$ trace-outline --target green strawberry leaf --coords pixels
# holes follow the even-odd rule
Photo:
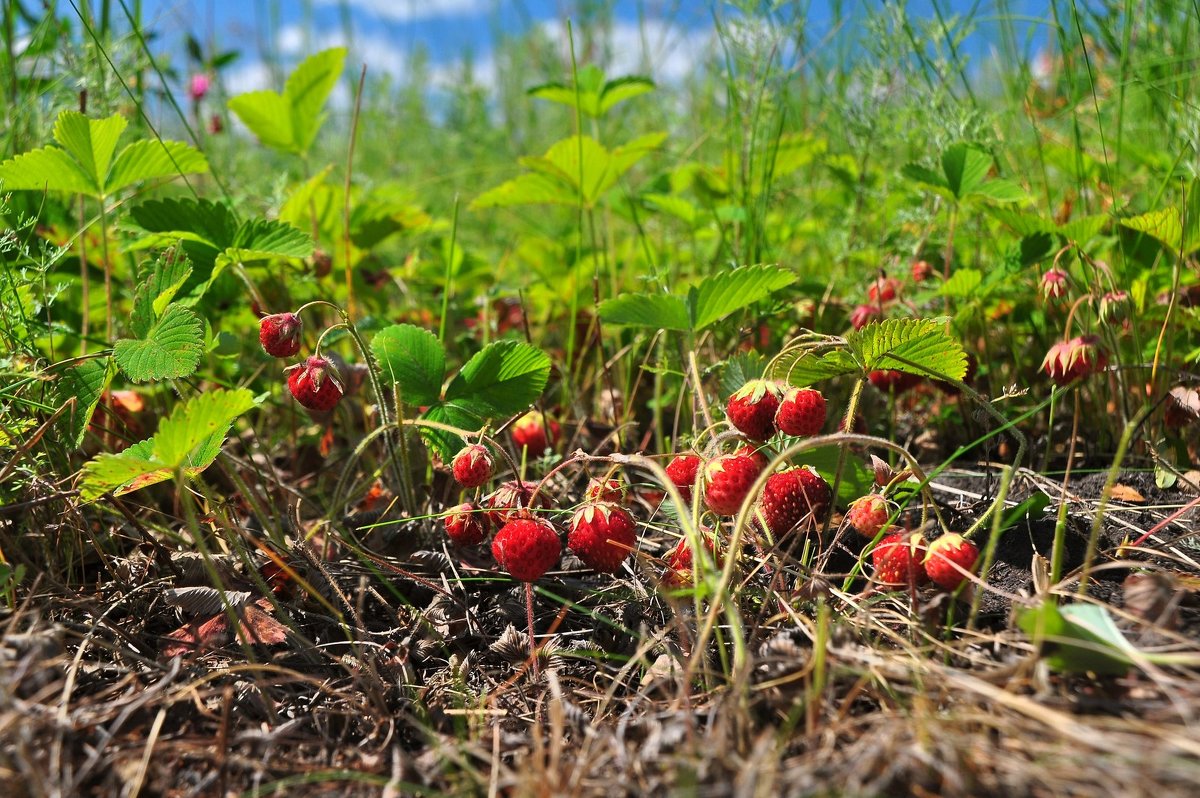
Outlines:
[[[412,405],[432,405],[439,400],[446,367],[446,353],[440,341],[432,332],[409,324],[396,324],[385,328],[374,336],[371,347],[385,380],[397,386],[404,403]]]
[[[947,333],[944,319],[889,319],[882,322],[873,322],[862,329],[847,335],[847,346],[865,372],[876,370],[895,370],[942,379],[960,380],[966,375],[967,359],[960,343]]]
[[[202,319],[192,311],[177,304],[172,304],[142,339],[121,339],[114,346],[114,357],[118,365],[128,378],[135,382],[184,377],[196,371],[204,349],[204,325]]]
[[[451,382],[446,391],[446,402],[457,401],[460,405],[479,410],[481,415],[499,417],[512,415],[525,409],[541,396],[549,377],[551,363],[548,355],[528,344],[505,340],[491,343],[471,358]]]
[[[116,369],[111,359],[98,360],[92,358],[65,370],[59,375],[56,396],[59,403],[71,398],[77,400],[74,409],[61,416],[58,424],[70,448],[79,448],[82,444],[92,417],[101,397],[110,384]]]

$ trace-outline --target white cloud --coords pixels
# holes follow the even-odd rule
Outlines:
[[[405,70],[408,63],[408,52],[386,36],[355,34],[349,43],[341,30],[315,35],[311,41],[312,53],[333,47],[347,46],[350,52],[350,62],[361,62],[367,65],[369,75],[386,74],[399,77]],[[298,61],[304,56],[304,30],[298,25],[289,25],[281,29],[277,35],[276,44],[282,54]]]
[[[603,43],[608,53],[607,63],[601,64],[610,77],[632,74],[647,74],[660,83],[678,83],[696,72],[713,51],[715,37],[712,29],[684,29],[659,19],[646,19],[641,22],[619,21],[614,24],[609,35]],[[541,23],[540,28],[550,40],[559,43],[564,59],[568,62],[570,42],[565,25],[561,21],[553,20]]]
[[[272,87],[271,72],[268,66],[262,61],[241,61],[231,68],[225,71],[222,78],[227,92],[231,96]]]
[[[397,22],[406,22],[418,20],[466,16],[486,11],[490,4],[484,0],[318,0],[318,5],[341,5],[343,1],[353,8],[377,18]]]

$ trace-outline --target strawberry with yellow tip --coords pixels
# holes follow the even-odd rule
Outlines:
[[[926,544],[920,532],[907,532],[899,530],[884,537],[872,551],[872,558],[876,581],[887,586],[903,586],[914,587],[924,583],[928,578],[922,566],[922,560],[927,551]]]
[[[972,571],[980,554],[977,546],[957,533],[946,533],[930,543],[923,564],[925,572],[932,581],[946,591],[956,590],[967,577],[967,573]]]

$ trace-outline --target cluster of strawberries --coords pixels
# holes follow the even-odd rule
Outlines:
[[[882,585],[916,587],[930,580],[946,591],[954,591],[961,585],[976,564],[979,554],[977,546],[957,533],[946,533],[931,542],[926,541],[921,533],[890,527],[871,552],[875,581]],[[885,527],[891,515],[891,507],[883,496],[872,493],[851,502],[844,519],[845,523],[868,541],[875,539]]]
[[[284,370],[288,377],[288,389],[299,404],[313,411],[324,412],[332,410],[342,398],[344,389],[341,377],[333,363],[318,354],[313,354],[302,363],[294,364]],[[303,326],[302,320],[296,313],[286,312],[264,316],[260,321],[260,343],[267,354],[279,358],[291,358],[300,351]]]

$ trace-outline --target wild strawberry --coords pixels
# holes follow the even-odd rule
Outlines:
[[[558,435],[557,422],[548,421],[543,413],[535,410],[526,413],[515,421],[511,430],[513,442],[518,449],[527,449],[530,455],[540,457],[557,439]]]
[[[895,278],[879,277],[868,287],[868,297],[871,302],[876,303],[884,303],[892,301],[896,298],[899,283]]]
[[[911,274],[913,281],[918,283],[922,282],[930,277],[932,273],[932,267],[927,260],[920,259],[912,261],[911,268]]]
[[[975,544],[956,533],[946,533],[929,544],[927,553],[923,561],[925,573],[937,585],[947,591],[954,591],[967,578],[962,571],[971,571],[979,557],[979,550]]]
[[[492,477],[494,470],[494,461],[487,447],[481,444],[472,444],[465,447],[456,454],[452,461],[452,470],[454,479],[463,487],[470,488],[479,486],[487,482]]]
[[[868,378],[872,385],[885,394],[891,391],[898,395],[916,386],[921,380],[920,376],[897,370],[874,370],[869,373]]]
[[[455,545],[462,546],[472,546],[481,543],[487,535],[488,527],[488,519],[486,514],[479,511],[475,505],[469,502],[460,504],[450,509],[444,516],[444,525],[448,536]]]
[[[769,450],[755,446],[752,442],[744,442],[733,451],[734,456],[748,457],[757,465],[760,471],[765,470],[770,461]]]
[[[877,494],[869,494],[855,500],[850,504],[845,517],[846,522],[860,534],[868,539],[872,539],[886,523],[890,514],[887,501],[881,496]]]
[[[710,461],[704,470],[705,486],[704,500],[709,509],[720,515],[733,515],[738,512],[762,469],[751,457],[736,455],[725,455]]]
[[[1128,320],[1131,307],[1130,294],[1122,289],[1105,293],[1101,298],[1099,304],[1099,315],[1102,322],[1106,324],[1121,323]]]
[[[758,506],[763,522],[773,537],[778,538],[793,529],[809,512],[808,504],[803,494],[801,486],[793,470],[789,470],[771,475],[764,486]]]
[[[852,327],[856,330],[861,330],[868,324],[873,321],[882,318],[882,312],[878,305],[866,304],[860,304],[851,313],[850,320]]]
[[[832,489],[829,483],[811,466],[795,467],[784,473],[791,473],[797,481],[806,511],[813,513],[813,517],[819,517],[828,509],[832,500]]]
[[[731,396],[726,405],[726,414],[730,423],[750,439],[756,441],[763,441],[771,437],[775,432],[775,414],[782,396],[782,391],[777,382],[760,379],[755,379],[747,382]]]
[[[198,102],[206,96],[211,86],[211,79],[209,75],[204,73],[197,73],[192,75],[188,85],[188,92],[190,99],[194,102]]]
[[[1099,337],[1093,335],[1075,337],[1069,341],[1056,343],[1050,349],[1043,360],[1041,368],[1057,385],[1063,386],[1078,378],[1086,377],[1103,370],[1107,365],[1107,354],[1101,346]]]
[[[497,563],[515,579],[525,582],[534,582],[558,562],[561,554],[561,547],[558,534],[546,520],[525,516],[516,518],[503,526],[492,541],[492,553]]]
[[[481,504],[488,510],[487,517],[496,528],[504,525],[517,517],[518,511],[525,509],[536,509],[529,506],[537,483],[510,481],[504,482],[495,490],[483,498]],[[548,494],[539,491],[536,503],[539,509],[550,509],[551,503]]]
[[[775,416],[776,424],[781,432],[794,436],[812,436],[820,433],[826,419],[826,401],[821,392],[810,388],[792,388],[786,394],[780,404]]]
[[[678,490],[685,502],[691,502],[692,490],[695,483],[696,476],[703,462],[699,456],[694,454],[681,454],[675,456],[665,468],[666,473]]]
[[[1042,296],[1048,300],[1054,300],[1062,298],[1067,293],[1069,277],[1067,272],[1054,265],[1041,276],[1039,285]]]
[[[625,501],[626,489],[621,482],[615,479],[599,480],[594,478],[589,480],[584,496],[584,501],[588,503],[609,503],[619,505]]]
[[[692,583],[694,576],[694,554],[686,538],[682,538],[666,559],[667,570],[663,579],[664,583],[670,586],[681,587]],[[724,560],[723,553],[717,549],[714,538],[707,534],[700,533],[705,547],[718,568],[724,567]]]
[[[322,412],[332,410],[340,400],[343,394],[343,386],[337,370],[329,360],[313,354],[302,364],[294,364],[283,371],[288,374],[288,387],[295,400],[310,410]]]
[[[882,584],[895,586],[904,585],[912,587],[923,583],[928,578],[921,564],[926,549],[924,539],[919,532],[896,531],[884,537],[872,551],[872,559],[874,566],[876,580]]]
[[[576,511],[570,522],[567,546],[586,564],[595,571],[614,574],[636,546],[637,538],[635,522],[629,512],[613,504],[588,504]]]
[[[264,316],[260,321],[260,342],[263,348],[269,355],[279,358],[293,357],[301,348],[302,321],[295,313],[287,312]]]

